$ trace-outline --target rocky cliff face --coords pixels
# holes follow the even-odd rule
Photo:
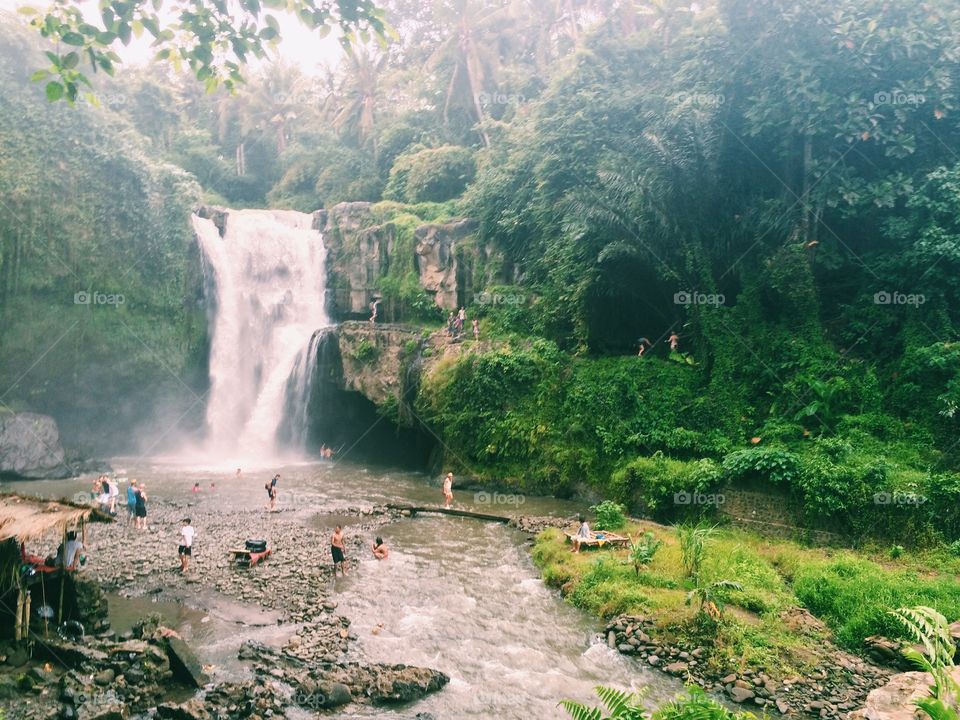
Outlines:
[[[57,478],[68,477],[72,474],[65,464],[65,454],[60,442],[59,430],[54,419],[48,416],[34,413],[15,413],[13,414],[0,414],[0,475],[11,475],[23,478]]]
[[[360,393],[377,406],[394,406],[404,399],[411,367],[419,353],[420,331],[399,325],[346,322],[340,326],[337,333],[343,372],[344,389]]]
[[[476,223],[468,218],[439,223],[420,223],[411,228],[412,215],[397,211],[392,214],[368,202],[346,202],[315,214],[315,227],[322,230],[327,248],[333,316],[339,319],[368,317],[371,302],[383,294],[379,281],[390,275],[396,277],[415,271],[421,286],[440,308],[451,310],[468,303],[475,285],[501,281],[490,268],[501,269],[502,263],[490,262],[495,254],[492,248],[480,247],[475,240]]]

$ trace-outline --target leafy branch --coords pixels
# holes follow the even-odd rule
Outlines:
[[[65,100],[73,105],[84,87],[93,89],[85,68],[112,76],[121,59],[113,49],[118,43],[125,46],[146,33],[151,37],[156,59],[169,62],[178,70],[186,66],[210,93],[221,85],[231,92],[243,82],[241,68],[251,58],[265,58],[268,49],[277,45],[281,37],[276,11],[292,14],[304,25],[324,37],[336,26],[342,31],[341,44],[348,48],[358,41],[365,43],[373,36],[382,44],[396,35],[372,0],[239,0],[236,4],[223,0],[99,0],[99,18],[85,17],[79,6],[82,0],[57,0],[46,11],[24,6],[20,12],[31,17],[30,24],[45,38],[54,43],[55,49],[46,53],[51,65],[33,72],[32,81],[46,82],[46,96],[51,101]],[[86,98],[95,104],[95,97],[89,92]]]

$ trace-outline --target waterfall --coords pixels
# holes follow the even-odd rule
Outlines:
[[[215,301],[209,364],[210,388],[206,414],[207,436],[206,453],[222,458],[265,461],[278,457],[278,432],[284,419],[288,396],[298,384],[304,395],[296,417],[288,418],[292,439],[306,439],[306,406],[315,349],[315,331],[331,324],[325,312],[325,251],[322,235],[312,228],[312,216],[298,212],[267,210],[228,211],[223,237],[212,219],[192,217],[199,244],[213,274]]]

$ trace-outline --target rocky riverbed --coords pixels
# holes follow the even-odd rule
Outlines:
[[[0,705],[8,719],[119,720],[142,716],[194,720],[285,717],[289,708],[324,709],[353,703],[374,704],[408,703],[445,686],[450,678],[430,668],[347,661],[345,656],[355,636],[350,631],[350,619],[336,613],[337,603],[333,595],[328,530],[321,529],[310,511],[234,511],[217,514],[199,511],[193,502],[151,502],[147,530],[137,530],[121,515],[116,523],[90,528],[86,545],[87,563],[81,574],[123,597],[162,596],[164,600],[193,606],[215,604],[219,596],[273,611],[277,623],[290,629],[284,645],[277,649],[249,643],[240,646],[237,656],[250,666],[250,680],[210,682],[195,659],[179,637],[153,619],[120,636],[104,626],[77,644],[49,638],[35,640],[32,662],[21,652],[10,651],[0,677]],[[369,552],[368,536],[401,513],[381,507],[341,511],[332,522],[350,519],[346,540],[348,560]],[[264,538],[274,554],[253,568],[237,568],[228,552],[250,538]],[[189,516],[197,530],[191,566],[187,573],[180,572],[177,550],[181,519]]]

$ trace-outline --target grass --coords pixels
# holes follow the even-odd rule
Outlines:
[[[604,619],[626,613],[653,618],[658,638],[665,641],[682,641],[706,648],[709,662],[719,673],[752,667],[782,678],[806,672],[830,656],[834,642],[853,652],[863,649],[863,638],[875,634],[898,637],[900,628],[886,612],[897,607],[925,604],[936,608],[952,621],[960,617],[960,587],[952,573],[960,562],[951,555],[946,567],[937,564],[946,551],[908,554],[892,562],[886,549],[876,549],[876,556],[822,548],[806,548],[795,543],[765,539],[736,529],[721,529],[708,542],[702,570],[702,583],[735,579],[744,589],[729,594],[723,620],[716,626],[699,621],[694,608],[685,604],[686,594],[694,585],[684,571],[679,543],[674,529],[645,522],[628,524],[626,531],[632,534],[651,529],[664,543],[646,570],[636,575],[627,551],[609,548],[573,554],[559,530],[546,530],[537,539],[532,553],[546,583],[559,588],[571,603]],[[784,612],[802,606],[824,622],[830,631],[785,621]]]

